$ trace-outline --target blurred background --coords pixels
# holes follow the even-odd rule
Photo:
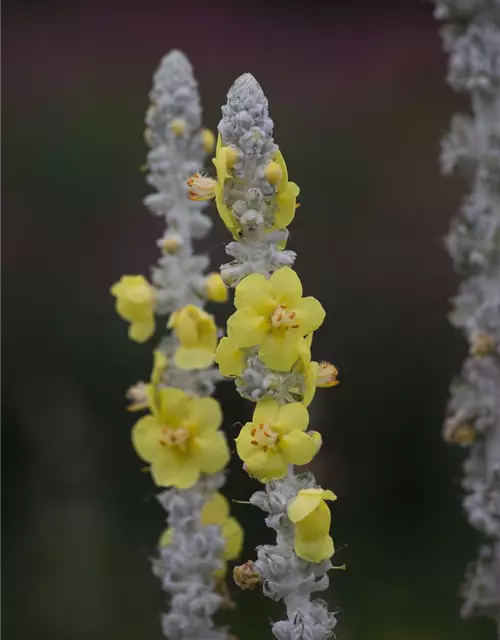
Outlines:
[[[312,466],[319,482],[339,494],[332,508],[332,532],[347,572],[334,572],[326,599],[339,613],[338,640],[487,640],[495,637],[492,623],[460,620],[458,590],[467,562],[474,559],[478,538],[466,523],[460,503],[461,450],[445,445],[440,438],[449,384],[467,350],[464,340],[447,324],[448,301],[459,284],[441,240],[466,188],[462,181],[440,177],[438,163],[439,141],[453,112],[468,105],[445,85],[446,65],[430,3],[417,1],[273,2],[116,0],[4,0],[3,41],[3,448],[3,628],[5,640],[36,637],[63,640],[161,639],[159,612],[167,606],[158,581],[150,572],[150,561],[165,520],[151,481],[131,447],[129,433],[136,416],[125,412],[125,388],[150,374],[151,344],[137,345],[126,339],[127,324],[116,316],[109,288],[123,273],[147,273],[159,255],[155,244],[163,224],[140,204],[148,190],[140,169],[147,153],[142,136],[152,74],[163,54],[180,47],[192,61],[200,84],[206,126],[216,129],[227,90],[238,75],[249,70],[257,77],[269,98],[276,139],[286,156],[291,178],[301,186],[301,207],[293,224],[290,245],[299,255],[296,265],[308,294],[319,298],[329,313],[315,340],[313,356],[333,361],[340,368],[340,387],[318,391],[312,410],[314,428],[323,431],[324,447]],[[234,591],[238,610],[221,616],[242,640],[270,637],[269,620],[282,618],[283,608],[256,593]],[[237,503],[233,510],[247,531],[243,560],[251,556],[255,544],[273,540],[260,511]],[[219,386],[229,438],[236,435],[235,423],[247,419],[251,410],[229,383]],[[234,460],[225,491],[229,497],[245,501],[256,487]],[[214,268],[223,263],[227,232],[214,213],[215,228],[203,248],[212,252]],[[229,306],[215,309],[222,324],[230,310]]]

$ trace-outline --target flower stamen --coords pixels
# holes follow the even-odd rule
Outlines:
[[[202,201],[211,199],[215,197],[215,188],[217,184],[216,180],[206,175],[197,172],[186,181],[187,186],[189,187],[188,196],[189,199],[195,201]]]

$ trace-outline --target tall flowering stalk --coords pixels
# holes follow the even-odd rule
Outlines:
[[[243,588],[251,587],[260,581],[267,597],[285,602],[288,620],[273,623],[273,635],[280,640],[320,640],[330,636],[337,621],[323,601],[311,598],[311,594],[327,589],[334,547],[329,533],[331,516],[326,501],[337,499],[332,492],[318,487],[312,473],[294,474],[294,465],[309,464],[321,446],[321,435],[315,431],[308,431],[309,417],[307,408],[318,386],[336,385],[337,370],[330,364],[311,361],[312,334],[323,322],[326,313],[315,298],[303,296],[301,280],[292,268],[296,253],[285,249],[288,236],[287,227],[294,218],[299,187],[289,180],[285,161],[272,136],[273,123],[268,114],[268,103],[260,86],[252,75],[244,74],[232,85],[223,108],[214,163],[217,171],[217,180],[196,173],[187,183],[194,202],[214,197],[221,218],[233,237],[225,251],[235,259],[221,268],[223,280],[235,289],[236,312],[228,319],[227,334],[219,343],[216,360],[223,375],[234,378],[240,395],[256,404],[252,420],[243,426],[236,440],[237,451],[248,474],[264,483],[264,490],[255,493],[249,501],[267,513],[266,524],[277,532],[276,544],[257,547],[257,560],[234,569],[235,580]]]
[[[442,31],[444,46],[450,56],[448,82],[457,91],[470,93],[473,115],[457,115],[452,119],[450,131],[442,142],[442,163],[444,174],[459,168],[466,175],[472,190],[465,200],[457,217],[453,222],[447,240],[447,246],[457,269],[465,278],[454,301],[451,322],[464,332],[470,344],[470,350],[459,378],[452,384],[448,419],[445,425],[445,439],[469,447],[470,453],[464,467],[463,487],[466,491],[464,506],[471,524],[486,537],[477,561],[469,567],[462,591],[464,600],[462,612],[465,617],[475,613],[490,616],[496,620],[500,635],[500,0],[436,0],[436,17],[445,21]]]
[[[145,139],[150,148],[147,161],[147,181],[157,192],[145,197],[145,203],[154,214],[166,218],[166,231],[158,243],[162,255],[152,271],[152,284],[142,276],[124,276],[112,288],[118,314],[130,323],[129,336],[140,343],[149,339],[155,331],[155,316],[169,316],[167,327],[171,330],[161,340],[154,353],[153,370],[149,384],[139,383],[129,390],[130,410],[148,412],[133,426],[132,441],[138,455],[146,462],[156,486],[169,488],[157,497],[168,514],[168,527],[159,540],[159,558],[154,561],[154,571],[171,597],[170,611],[161,618],[164,635],[172,640],[226,640],[226,631],[216,629],[212,617],[223,601],[224,592],[219,588],[226,572],[226,561],[238,557],[242,544],[242,530],[234,518],[230,518],[227,500],[217,491],[224,482],[223,470],[229,460],[229,449],[222,430],[222,411],[217,401],[210,397],[220,376],[213,365],[218,338],[218,332],[213,317],[202,308],[206,300],[224,302],[228,292],[218,273],[205,274],[209,261],[205,255],[194,255],[192,241],[206,235],[212,223],[202,212],[205,203],[195,203],[188,199],[185,182],[188,176],[201,168],[206,154],[213,150],[214,135],[201,127],[201,110],[197,87],[190,64],[182,53],[174,51],[164,57],[155,74],[150,106],[147,113]]]

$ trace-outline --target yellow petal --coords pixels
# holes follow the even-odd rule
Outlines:
[[[273,425],[278,421],[280,413],[280,406],[276,400],[269,397],[267,397],[257,402],[254,412],[252,420],[255,425],[257,425],[261,422],[268,425]]]
[[[223,554],[224,560],[234,560],[238,558],[241,552],[243,544],[244,535],[242,527],[234,517],[230,517],[221,527],[221,533],[225,540],[225,545]]]
[[[205,291],[208,299],[217,302],[223,302],[227,301],[228,297],[228,291],[226,286],[219,273],[212,273],[207,276],[205,283]]]
[[[306,297],[301,300],[295,305],[293,309],[296,313],[297,324],[299,324],[299,330],[301,335],[305,335],[309,334],[318,328],[322,324],[326,314],[320,302],[315,297]]]
[[[228,520],[229,514],[229,504],[226,498],[219,492],[215,492],[211,498],[205,504],[202,509],[200,518],[203,525],[221,525]]]
[[[171,544],[173,540],[173,528],[170,527],[165,530],[160,538],[159,542],[159,546],[162,547],[167,546]]]
[[[197,314],[190,313],[190,311],[185,308],[173,315],[174,320],[172,322],[175,332],[181,344],[186,347],[192,347],[198,345],[198,329]]]
[[[179,346],[174,355],[174,361],[177,367],[184,370],[204,369],[209,367],[214,362],[215,356],[215,349],[208,349],[204,347],[196,347],[192,348]]]
[[[137,342],[142,343],[146,341],[151,337],[154,332],[155,328],[155,322],[153,318],[143,322],[133,323],[129,326],[128,334],[131,339]]]
[[[247,308],[236,311],[228,320],[227,324],[228,332],[228,336],[232,342],[241,348],[244,348],[260,344],[267,336],[271,326],[269,321],[252,309]]]
[[[286,164],[283,156],[280,150],[278,149],[273,159],[278,165],[282,171],[282,178],[279,186],[285,186],[288,182],[288,172]]]
[[[319,563],[333,556],[334,554],[334,546],[332,538],[328,535],[320,535],[313,538],[303,538],[297,530],[296,532],[294,546],[294,550],[297,556],[309,562],[315,563]]]
[[[240,459],[244,461],[248,460],[251,456],[255,454],[257,450],[256,446],[251,444],[252,436],[251,431],[254,427],[254,423],[248,421],[241,429],[239,434],[235,441],[237,452]]]
[[[229,460],[230,454],[228,445],[224,434],[220,431],[208,431],[195,438],[194,443],[194,447],[197,454],[201,471],[208,474],[212,474],[216,473],[225,467]]]
[[[290,225],[295,216],[296,210],[296,196],[293,189],[288,188],[281,193],[278,193],[276,197],[276,204],[277,208],[274,219],[276,228],[279,229],[283,229]],[[295,183],[289,183],[289,187]]]
[[[180,389],[173,387],[164,387],[157,390],[157,394],[160,417],[164,424],[173,427],[179,426],[180,422],[184,419],[191,399],[185,392]]]
[[[161,426],[157,419],[153,416],[144,416],[132,427],[132,443],[138,455],[146,462],[150,462],[161,453],[162,447],[160,443],[161,435]]]
[[[267,367],[280,371],[289,371],[299,355],[299,351],[298,342],[299,336],[291,331],[273,331],[267,335],[260,346],[258,356]]]
[[[290,503],[287,510],[288,518],[294,523],[300,522],[316,509],[321,502],[323,490],[319,488],[317,489],[301,489],[295,498]]]
[[[259,315],[265,315],[271,312],[275,305],[271,297],[272,285],[272,276],[270,281],[259,273],[255,273],[247,276],[238,284],[235,290],[235,294],[234,303],[237,310],[251,308],[259,313]]]
[[[297,403],[282,404],[279,408],[279,416],[275,424],[275,425],[282,434],[289,433],[295,430],[304,431],[307,427],[309,423],[309,415],[305,406],[301,403]]]
[[[288,463],[298,465],[303,465],[309,463],[314,457],[318,451],[321,441],[315,435],[314,437],[301,431],[293,431],[283,436],[280,440],[280,448]]]
[[[245,461],[245,468],[249,474],[263,482],[266,482],[271,479],[278,479],[286,476],[288,469],[287,463],[280,451],[270,447],[267,451],[259,450]]]
[[[314,397],[316,390],[316,379],[318,367],[318,363],[314,362],[311,362],[306,369],[304,376],[305,386],[302,403],[307,407],[311,402]]]
[[[215,188],[215,198],[217,210],[220,217],[229,231],[230,231],[236,241],[240,238],[238,233],[241,228],[228,206],[224,203],[223,196],[223,191],[218,184]]]
[[[302,296],[302,285],[300,280],[295,271],[289,267],[283,267],[274,272],[270,278],[269,282],[272,288],[273,297],[281,303],[288,305],[293,306],[301,300]]]
[[[218,345],[215,356],[215,360],[219,365],[219,370],[222,375],[228,377],[233,377],[241,375],[245,367],[245,359],[243,353],[229,338],[225,337],[221,339]]]
[[[299,356],[303,363],[305,365],[309,364],[311,360],[311,350],[313,334],[312,333],[298,340]]]
[[[223,419],[222,411],[219,402],[213,398],[208,397],[202,398],[194,398],[189,408],[188,416],[185,420],[196,425],[196,432],[200,434],[207,431],[215,431],[221,426]]]
[[[197,459],[188,455],[179,456],[172,454],[168,447],[163,447],[163,455],[154,459],[151,466],[151,471],[154,482],[159,486],[173,486],[183,490],[192,487],[197,481],[200,474],[200,470]]]

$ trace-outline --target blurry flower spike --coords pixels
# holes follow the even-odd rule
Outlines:
[[[500,4],[499,0],[434,0],[436,18],[444,21],[441,31],[444,48],[449,55],[447,80],[455,91],[470,94],[471,114],[456,114],[451,120],[449,132],[442,141],[441,165],[443,174],[459,171],[468,181],[470,192],[463,200],[458,213],[451,223],[445,243],[457,270],[464,278],[453,301],[450,322],[463,332],[469,343],[469,352],[460,373],[452,383],[443,435],[446,442],[467,447],[468,455],[463,467],[462,487],[464,491],[463,505],[471,526],[483,535],[476,561],[469,564],[461,591],[463,616],[480,615],[491,617],[497,626],[497,632],[500,639]]]

